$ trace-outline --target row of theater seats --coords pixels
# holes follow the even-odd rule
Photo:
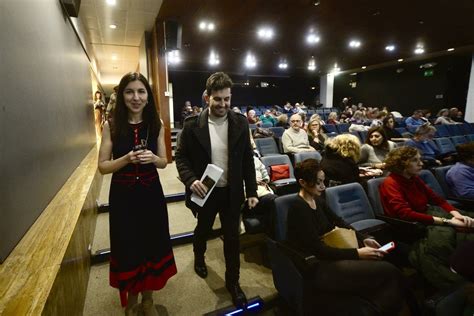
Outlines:
[[[336,298],[324,296],[324,293],[317,293],[311,292],[306,273],[311,270],[311,266],[319,260],[313,256],[302,253],[288,246],[285,242],[287,238],[287,217],[290,207],[297,197],[297,193],[293,193],[275,198],[274,221],[274,238],[267,238],[267,244],[269,252],[273,276],[275,286],[281,296],[300,315],[305,315],[314,307],[315,301],[323,297],[323,301],[316,302],[316,304],[326,304],[331,301],[337,304],[346,302],[356,308],[364,309],[365,304],[356,298],[340,296]],[[385,216],[379,195],[379,187],[385,178],[376,178],[368,181],[368,195],[359,183],[353,183],[327,188],[325,194],[328,206],[339,216],[351,225],[354,229],[374,236],[382,243],[394,240],[403,243],[411,243],[424,233],[425,227],[421,224],[392,218]],[[434,168],[434,174],[427,170],[423,170],[420,175],[424,182],[442,197],[449,198],[450,193],[445,183],[445,175],[450,166]],[[449,201],[455,205],[460,201]]]
[[[322,117],[327,117],[328,114],[332,112],[338,112],[340,111],[336,108],[320,108],[316,109],[307,109],[306,112],[307,115],[310,116],[316,113],[320,115]],[[264,114],[266,110],[270,110],[273,106],[257,106],[252,109],[255,111],[257,116]],[[247,112],[247,107],[245,106],[240,106],[239,108],[242,114]]]

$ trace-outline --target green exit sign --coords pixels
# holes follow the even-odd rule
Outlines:
[[[434,70],[432,69],[428,69],[430,70],[425,70],[424,73],[424,77],[432,77],[434,74]]]

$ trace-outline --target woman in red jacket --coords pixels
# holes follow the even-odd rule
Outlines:
[[[385,161],[386,167],[391,173],[380,186],[380,195],[385,214],[389,216],[399,218],[404,220],[420,222],[428,225],[427,236],[413,244],[409,257],[411,263],[420,270],[427,279],[438,288],[446,288],[458,281],[459,277],[449,270],[448,259],[457,244],[469,239],[474,241],[474,234],[458,232],[454,228],[460,228],[464,229],[474,227],[474,221],[472,216],[462,215],[468,213],[458,210],[430,189],[418,175],[422,169],[423,165],[420,154],[417,149],[410,147],[401,147],[390,152]]]

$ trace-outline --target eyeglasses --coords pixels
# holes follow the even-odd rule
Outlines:
[[[302,121],[300,120],[292,120],[289,122],[293,123],[297,123]]]

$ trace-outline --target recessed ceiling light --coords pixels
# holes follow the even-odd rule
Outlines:
[[[281,61],[278,66],[280,70],[281,69],[287,69],[288,67],[288,63],[285,61]]]
[[[248,68],[252,68],[256,67],[256,61],[255,56],[250,53],[248,53],[246,57],[245,64],[246,67]]]
[[[215,30],[215,24],[213,22],[201,21],[199,24],[199,29],[202,31],[206,31],[210,32]]]
[[[110,24],[109,27],[109,28],[114,29],[118,28],[116,27],[118,26],[114,24]]]
[[[455,50],[455,48],[451,48],[447,49],[448,52],[450,52]]]
[[[355,72],[350,74],[352,76],[354,76],[358,74]]]
[[[313,1],[313,5],[315,6],[319,6],[320,5],[320,1]]]
[[[179,50],[175,50],[168,52],[168,63],[171,64],[179,64],[181,61],[180,53]]]
[[[312,71],[316,70],[316,66],[315,62],[314,57],[313,57],[309,60],[307,69],[311,71]]]
[[[313,45],[319,42],[320,41],[320,37],[312,31],[309,31],[311,32],[307,35],[306,40],[308,44]]]
[[[311,90],[315,90],[316,88],[317,87],[313,86],[312,85]]]
[[[106,0],[106,3],[109,5],[116,5],[116,0]]]
[[[340,73],[340,69],[337,64],[338,63],[335,63],[334,68],[333,67],[332,72],[335,76],[339,74]]]
[[[215,27],[214,23],[210,23],[207,25],[207,29],[210,31],[212,31],[216,28]]]
[[[360,67],[363,69],[364,69],[368,68],[365,66]]]
[[[272,29],[267,27],[266,27],[259,29],[259,31],[257,33],[259,38],[263,39],[264,40],[271,40],[269,39],[273,38],[274,33]]]
[[[354,48],[359,48],[361,46],[361,42],[358,40],[351,40],[349,43],[349,47]]]
[[[399,60],[398,58],[398,62],[401,62],[405,59],[400,58]]]
[[[385,48],[385,50],[390,51],[390,52],[395,50],[395,45],[387,45]]]
[[[423,47],[419,46],[420,47],[417,47],[414,51],[415,54],[423,54],[425,51]]]
[[[211,51],[209,59],[209,63],[211,66],[215,66],[219,64],[220,63],[220,59],[218,55],[213,51]]]

